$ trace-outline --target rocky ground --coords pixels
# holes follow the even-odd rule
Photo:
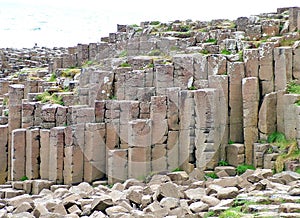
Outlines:
[[[152,175],[143,182],[131,178],[123,183],[116,183],[112,187],[105,185],[104,181],[95,182],[91,185],[87,183],[81,183],[75,186],[55,185],[48,181],[40,180],[17,182],[7,185],[2,185],[1,190],[0,217],[91,217],[95,218],[106,217],[178,217],[300,217],[300,174],[287,171],[273,175],[272,171],[267,169],[248,170],[240,176],[236,175],[232,167],[219,167],[218,175],[223,178],[213,179],[204,176],[204,181],[198,178],[203,178],[203,174],[196,169],[189,175],[182,171]]]

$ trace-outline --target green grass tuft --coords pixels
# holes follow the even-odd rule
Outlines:
[[[246,165],[241,165],[237,166],[236,170],[238,175],[242,175],[244,173],[249,169],[251,170],[255,170],[256,168],[255,167],[251,165],[248,165],[244,164]]]

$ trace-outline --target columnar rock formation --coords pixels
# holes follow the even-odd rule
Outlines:
[[[0,136],[1,157],[0,181],[19,180],[25,176],[30,179],[45,179],[60,183],[71,184],[85,181],[90,182],[105,178],[112,184],[133,177],[142,179],[152,172],[169,171],[179,168],[191,173],[195,167],[201,170],[213,170],[221,159],[235,166],[243,163],[252,164],[258,167],[273,168],[274,162],[260,146],[259,142],[267,139],[268,135],[276,131],[283,132],[290,139],[299,139],[299,108],[295,103],[300,99],[300,95],[287,93],[286,86],[290,81],[299,79],[300,41],[300,8],[281,8],[275,13],[262,14],[257,16],[241,17],[234,21],[224,20],[214,20],[210,22],[188,21],[166,23],[152,22],[142,22],[140,27],[118,25],[118,31],[109,35],[99,43],[81,44],[71,48],[50,51],[42,56],[29,54],[30,58],[37,57],[34,65],[47,68],[34,70],[25,68],[17,74],[12,68],[30,67],[24,55],[24,64],[15,63],[13,57],[15,51],[7,49],[1,52],[2,76],[0,83],[0,94],[2,98]],[[45,103],[45,99],[39,100],[40,94],[45,92],[60,100],[64,105]],[[76,71],[74,67],[81,68],[80,74]],[[65,92],[59,92],[59,87],[63,88]]]

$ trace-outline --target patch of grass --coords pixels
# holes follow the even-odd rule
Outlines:
[[[24,181],[28,180],[28,177],[26,176],[22,176],[20,179],[20,181]]]
[[[124,62],[120,64],[120,67],[131,67],[131,66],[128,62]]]
[[[180,28],[180,32],[188,32],[190,30],[190,26],[186,25],[181,25]]]
[[[284,134],[280,132],[275,132],[271,134],[270,134],[267,139],[267,142],[270,143],[281,143],[286,141],[286,138]]]
[[[113,95],[108,98],[111,100],[117,100],[117,96]]]
[[[140,27],[140,26],[136,24],[132,24],[131,26],[130,24],[130,27],[135,28]]]
[[[154,68],[154,64],[153,63],[149,63],[147,66],[147,68]]]
[[[55,82],[57,78],[55,73],[51,74],[51,75],[48,81],[51,82]]]
[[[217,44],[217,40],[213,38],[209,38],[209,39],[204,42],[207,43]]]
[[[55,104],[64,105],[63,99],[62,96],[58,96],[58,95],[54,93],[51,96],[50,93],[46,92],[43,93],[38,95],[37,94],[36,99],[37,101],[41,101],[41,103],[46,103]]]
[[[77,68],[68,68],[65,70],[63,70],[61,76],[63,77],[70,78],[74,78],[75,76],[76,75],[80,73],[81,73],[81,69]]]
[[[228,162],[224,160],[220,160],[218,164],[218,166],[229,166],[229,163]]]
[[[7,110],[4,111],[4,116],[8,117],[9,115],[9,111]]]
[[[226,55],[231,55],[232,53],[233,52],[226,50],[228,49],[223,49],[221,52],[221,54]]]
[[[294,45],[294,44],[296,40],[294,39],[285,39],[280,42],[280,46],[290,46]]]
[[[300,106],[300,100],[297,100],[295,103],[296,106]]]
[[[152,21],[151,20],[150,25],[159,25],[160,23],[160,21]]]
[[[229,145],[234,144],[234,140],[233,142],[231,139],[229,139],[228,144],[231,144]]]
[[[192,87],[188,87],[188,90],[196,90],[198,89],[194,86],[190,86]]]
[[[205,49],[204,49],[200,51],[200,53],[205,55],[209,54],[209,51]]]
[[[240,218],[242,217],[242,213],[233,209],[228,209],[230,210],[227,210],[223,212],[219,215],[219,218]]]
[[[295,82],[297,81],[293,80],[291,81],[287,84],[287,88],[286,88],[288,93],[293,94],[300,94],[300,85]]]
[[[204,218],[213,217],[215,216],[215,212],[213,211],[208,211],[204,216]]]
[[[178,172],[183,170],[181,169],[178,167],[179,168],[175,168],[175,169],[171,171],[174,172]]]
[[[283,143],[280,143],[280,149],[283,149],[285,152],[281,154],[276,158],[275,165],[275,169],[277,173],[283,171],[284,169],[284,163],[287,161],[292,160],[296,160],[300,161],[300,151],[298,147],[297,142],[296,140],[290,140],[292,141],[287,141]]]
[[[245,170],[251,169],[249,170],[254,170],[257,168],[253,167],[255,166],[249,165],[243,164],[245,165],[238,165],[236,169],[238,175],[241,175],[247,171]]]
[[[210,172],[212,173],[206,173],[205,176],[207,178],[218,179],[218,177],[216,173],[214,172]]]
[[[94,61],[90,60],[88,61],[87,61],[81,66],[84,68],[88,67],[94,64]]]
[[[299,173],[300,175],[300,168],[298,168],[298,170],[297,168],[295,172]]]
[[[243,52],[242,50],[238,52],[239,57],[239,61],[242,62],[244,61]]]

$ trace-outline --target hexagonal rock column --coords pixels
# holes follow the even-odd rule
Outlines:
[[[107,172],[108,182],[109,184],[113,184],[117,182],[121,182],[125,181],[128,177],[128,149],[118,149],[114,150],[109,150],[107,154],[108,155],[107,160]]]
[[[297,29],[299,30],[300,23],[300,19],[299,14],[300,8],[298,7],[293,7],[289,8],[289,31],[292,32],[297,30]]]
[[[295,105],[295,101],[296,103],[299,99],[300,101],[300,95],[298,94],[286,94],[283,96],[284,114],[284,132],[286,136],[287,139],[292,140],[290,139],[295,139],[297,135],[297,130],[296,132],[297,126],[297,119],[295,119],[295,116],[297,116],[297,105]]]
[[[200,89],[194,92],[195,110],[195,139],[196,167],[203,169],[213,169],[217,164],[219,160],[219,153],[221,142],[221,136],[225,133],[220,130],[220,124],[222,119],[219,112],[224,112],[220,110],[219,93],[218,89],[209,88],[205,89]],[[226,112],[228,110],[224,108]]]
[[[8,155],[8,125],[0,125],[0,151],[1,149],[0,156],[0,184],[2,184],[6,182],[7,181],[7,177]]]
[[[152,123],[151,152],[151,170],[155,172],[158,172],[167,170],[167,163],[166,148],[168,128],[167,117],[167,100],[166,96],[151,96],[150,118],[152,122]]]
[[[293,78],[298,79],[299,81],[300,77],[300,44],[298,43],[293,46]],[[299,11],[299,18],[300,16],[300,9]],[[300,26],[300,22],[299,20],[299,24]],[[300,30],[300,27],[299,28]]]
[[[275,91],[283,90],[286,88],[286,84],[291,80],[292,80],[292,48],[290,47],[278,47],[274,48],[274,56],[275,66],[274,70],[275,78]]]
[[[40,132],[40,175],[41,179],[49,179],[49,167],[50,161],[49,163],[50,145],[50,130],[46,129],[41,129]]]
[[[8,89],[9,85],[10,82],[5,80],[1,80],[0,83],[0,96],[2,96],[7,93],[8,93]]]
[[[244,135],[245,151],[246,159],[246,163],[248,164],[252,164],[253,162],[253,143],[257,141],[258,139],[258,117],[259,95],[259,89],[258,78],[256,77],[249,77],[243,79],[242,83],[243,109],[243,115]]]
[[[9,98],[9,102],[8,109],[9,107],[8,123],[9,133],[8,154],[8,159],[11,160],[11,135],[12,131],[16,129],[21,128],[22,124],[22,100],[24,97],[24,85],[18,84],[13,84],[8,87]],[[8,164],[8,172],[9,178],[12,174],[13,175],[11,171],[10,172],[11,166],[10,167],[11,161],[9,161]],[[24,176],[25,174],[21,175]]]
[[[78,183],[83,181],[84,167],[83,155],[84,137],[84,124],[77,124],[79,125],[75,125],[67,127],[66,128],[64,132],[65,134],[64,158],[64,165],[63,172],[64,180],[64,184],[71,184]]]
[[[274,69],[273,62],[274,56],[273,58],[274,43],[270,42],[265,42],[267,43],[262,43],[259,49],[259,76],[261,87],[261,95],[263,96],[274,91]]]
[[[258,49],[244,49],[243,53],[243,57],[245,65],[245,76],[248,77],[258,77],[259,63],[259,54]]]
[[[128,177],[131,178],[131,177],[140,179],[144,177],[150,173],[151,167],[150,163],[151,159],[150,154],[151,156],[151,120],[145,119],[138,119],[129,122],[128,139],[128,146],[129,144],[128,153]]]
[[[51,180],[58,183],[63,183],[63,175],[64,155],[65,136],[64,132],[66,127],[55,127],[50,130],[50,134],[49,161],[49,180]]]
[[[229,129],[230,127],[229,135],[229,139],[237,143],[242,143],[244,139],[243,132],[243,109],[242,86],[242,79],[244,78],[245,74],[244,67],[244,63],[240,62],[228,62],[229,87],[229,107],[230,111],[229,116]]]
[[[10,179],[13,180],[20,180],[23,176],[27,175],[24,173],[26,173],[25,166],[26,160],[25,155],[26,157],[26,129],[16,129],[12,131],[12,135],[11,154],[11,159],[8,160],[11,164],[11,169],[10,174],[11,172]]]
[[[84,157],[84,181],[89,182],[91,182],[97,179],[101,179],[105,174],[106,170],[106,159],[105,130],[105,124],[103,123],[87,123],[85,127],[85,141],[83,149]]]
[[[268,135],[276,131],[277,114],[277,110],[275,110],[275,109],[277,105],[277,93],[275,92],[271,92],[273,93],[266,94],[259,110],[259,116],[258,125],[260,137],[260,139],[267,139]]]
[[[36,179],[40,178],[40,132],[39,128],[34,128],[36,129],[27,129],[26,132],[26,176],[30,179]]]
[[[245,148],[244,144],[228,144],[226,147],[226,159],[230,166],[231,165],[237,167],[239,165],[244,163],[245,155]]]

